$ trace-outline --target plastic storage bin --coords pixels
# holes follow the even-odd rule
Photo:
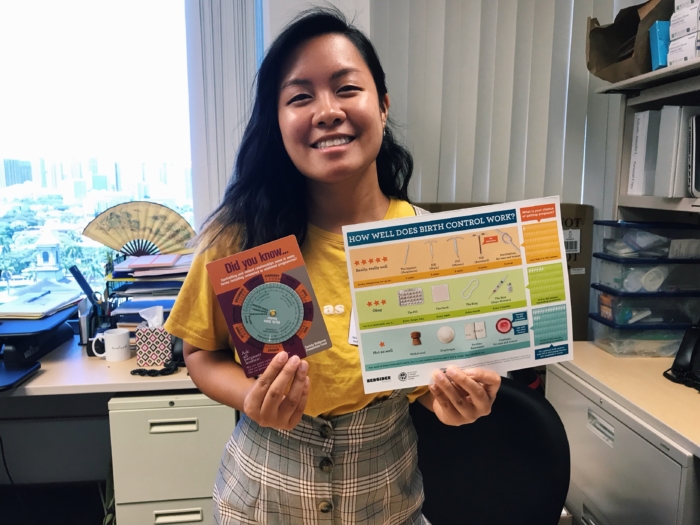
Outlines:
[[[700,226],[680,223],[613,221],[600,221],[595,221],[597,242],[596,250],[613,256],[620,257],[668,258],[673,259],[700,259]]]
[[[629,356],[640,357],[671,357],[676,354],[686,330],[691,325],[674,324],[643,324],[621,325],[607,320],[596,314],[588,314],[593,321],[594,344],[612,355],[623,357]]]
[[[700,320],[700,292],[663,292],[631,293],[620,291],[598,284],[591,285],[598,293],[597,312],[602,318],[620,325],[673,324],[689,325]]]
[[[693,292],[700,291],[700,260],[684,259],[664,259],[632,258],[617,257],[602,253],[594,253],[593,257],[598,271],[599,283],[614,289],[627,292]]]

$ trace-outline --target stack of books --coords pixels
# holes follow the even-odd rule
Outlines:
[[[107,281],[121,284],[111,295],[110,302],[113,306],[110,313],[114,325],[135,331],[137,326],[143,321],[138,312],[143,309],[155,306],[162,306],[166,319],[173,306],[192,263],[193,254],[162,254],[145,256],[130,256],[123,261],[115,264],[112,273],[107,276]]]

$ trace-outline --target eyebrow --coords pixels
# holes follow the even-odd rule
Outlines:
[[[283,90],[288,87],[296,85],[309,85],[313,82],[307,79],[292,78],[284,82],[279,90]],[[330,77],[330,81],[336,80],[350,73],[359,71],[359,69],[351,67],[347,67],[339,70],[333,73]]]

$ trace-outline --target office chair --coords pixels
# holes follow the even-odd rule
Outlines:
[[[564,427],[557,413],[543,395],[511,379],[504,377],[490,415],[481,418],[472,424],[456,427],[443,425],[435,415],[417,402],[412,404],[410,410],[418,436],[418,465],[423,475],[425,498],[423,514],[434,525],[557,525],[564,506],[570,480],[570,450]]]

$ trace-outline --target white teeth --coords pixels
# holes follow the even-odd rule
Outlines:
[[[344,138],[339,138],[318,142],[315,147],[318,149],[321,149],[333,146],[337,146],[349,143],[351,138],[347,137],[342,137]]]

